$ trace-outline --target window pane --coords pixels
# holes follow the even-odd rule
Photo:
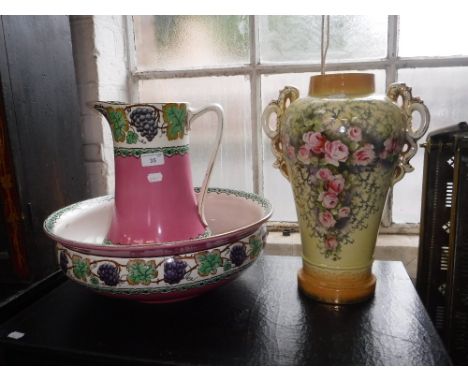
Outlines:
[[[321,42],[321,16],[260,16],[260,33],[261,62],[320,62]],[[338,61],[358,59],[368,59],[386,57],[388,16],[355,16],[333,15],[330,18],[330,42],[326,61]]]
[[[466,15],[463,11],[461,14],[453,13],[448,17],[431,15],[417,16],[400,16],[400,31],[399,54],[401,57],[422,56],[443,56],[464,55],[468,55],[468,45],[456,37],[466,35]]]
[[[271,147],[270,139],[262,132],[264,161],[263,167],[264,177],[264,196],[272,202],[274,209],[272,220],[283,221],[297,221],[294,199],[290,185],[286,179],[281,175],[280,171],[272,166],[275,160]],[[307,95],[310,76],[319,73],[301,73],[298,74],[263,75],[261,83],[262,87],[262,111],[270,101],[278,98],[279,91],[288,85],[297,87],[300,91],[301,98]],[[377,92],[383,94],[385,87],[385,71],[365,71],[375,74],[376,88]]]
[[[248,77],[240,76],[233,77],[207,78],[190,78],[155,80],[141,80],[140,85],[140,102],[191,102],[191,107],[198,108],[214,102],[218,103],[224,108],[225,116],[225,124],[222,145],[218,155],[210,182],[210,187],[226,187],[252,192],[252,178],[250,96],[250,86]],[[190,148],[194,185],[201,185],[206,169],[216,132],[217,119],[215,113],[207,113],[194,121],[191,127],[190,140]]]
[[[223,66],[249,62],[249,21],[248,16],[134,16],[135,37],[137,54],[137,65],[139,70],[167,70],[185,68]]]
[[[435,68],[405,69],[399,71],[399,81],[404,82],[413,88],[413,95],[421,97],[429,109],[431,116],[431,121],[429,131],[432,131],[467,120],[467,111],[468,98],[467,94],[468,84],[468,68],[457,67],[459,68]],[[420,148],[411,163],[416,170],[406,175],[403,180],[397,183],[394,188],[393,205],[393,220],[397,223],[420,222],[420,214],[424,155],[424,150]],[[426,141],[426,136],[419,140],[421,144]]]

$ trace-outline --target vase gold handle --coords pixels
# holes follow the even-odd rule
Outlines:
[[[272,151],[276,158],[276,160],[273,166],[279,169],[289,182],[289,176],[285,160],[284,161],[283,150],[281,139],[281,119],[287,107],[299,97],[299,90],[294,87],[288,86],[281,90],[278,99],[270,102],[263,112],[261,120],[262,127],[267,136],[271,139]],[[276,128],[272,130],[270,123],[270,118],[274,112],[276,115]]]
[[[417,151],[417,140],[424,136],[428,129],[430,121],[430,114],[428,109],[420,98],[412,96],[412,89],[403,83],[395,83],[390,85],[387,91],[387,95],[395,104],[401,96],[402,101],[401,108],[406,118],[405,137],[405,146],[399,157],[397,166],[394,173],[393,184],[401,180],[406,173],[414,170],[413,166],[408,162],[413,158]],[[412,116],[413,112],[419,112],[421,120],[417,129],[414,129],[413,125]]]
[[[214,143],[214,147],[212,151],[200,190],[200,195],[198,201],[198,213],[204,226],[208,227],[204,212],[204,205],[208,188],[209,181],[211,176],[214,164],[222,141],[224,125],[224,112],[222,107],[218,104],[211,104],[199,109],[195,109],[189,108],[189,115],[188,120],[189,126],[195,119],[208,112],[213,112],[217,115],[218,125],[217,132]]]

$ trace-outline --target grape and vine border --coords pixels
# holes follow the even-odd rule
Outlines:
[[[131,145],[140,143],[145,144],[149,144],[158,133],[162,136],[166,137],[168,141],[173,141],[184,138],[188,133],[187,123],[188,119],[187,104],[183,103],[172,103],[160,104],[158,108],[155,104],[135,104],[129,105],[112,102],[101,103],[99,102],[93,105],[95,109],[102,113],[107,120],[111,128],[113,139],[116,144],[125,143]],[[137,125],[137,121],[132,120],[132,113],[143,109],[150,109],[154,114],[153,128],[154,132],[152,135],[146,135]]]
[[[267,232],[265,224],[252,235],[241,240],[213,249],[184,255],[150,258],[108,259],[96,256],[83,254],[66,248],[58,244],[57,249],[57,254],[60,267],[70,278],[79,283],[104,292],[124,294],[143,293],[164,293],[195,288],[216,282],[244,269],[253,263],[262,253],[266,243]]]
[[[107,293],[114,295],[140,295],[163,294],[177,292],[184,292],[203,287],[208,285],[212,285],[229,278],[237,274],[250,267],[255,261],[251,261],[241,266],[234,268],[217,276],[194,282],[170,287],[144,288],[135,289],[133,288],[127,288],[111,289],[99,286],[93,286],[93,289],[98,292]],[[86,286],[90,286],[79,281],[77,282]]]

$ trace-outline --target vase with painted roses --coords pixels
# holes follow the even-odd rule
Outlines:
[[[299,98],[299,91],[293,87],[286,87],[279,93],[279,98],[268,105],[262,114],[262,126],[271,141],[276,160],[275,165],[291,183],[296,205],[302,245],[303,265],[298,274],[298,283],[301,290],[316,300],[337,304],[353,303],[365,300],[374,294],[376,280],[371,271],[376,240],[387,194],[390,187],[413,169],[409,162],[417,150],[417,140],[423,136],[429,126],[429,112],[421,100],[412,96],[411,88],[399,82],[389,86],[386,95],[376,95],[374,75],[369,73],[340,73],[311,76],[308,97]],[[412,116],[414,112],[420,113],[420,125],[413,129]]]

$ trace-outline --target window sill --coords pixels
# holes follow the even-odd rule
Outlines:
[[[419,235],[410,235],[382,234],[378,236],[376,247],[374,254],[374,258],[378,260],[402,261],[407,271],[414,284],[416,278]],[[295,232],[291,233],[290,236],[283,236],[281,232],[270,232],[268,237],[266,249],[268,254],[282,256],[301,256],[301,252],[302,248],[299,233]]]

